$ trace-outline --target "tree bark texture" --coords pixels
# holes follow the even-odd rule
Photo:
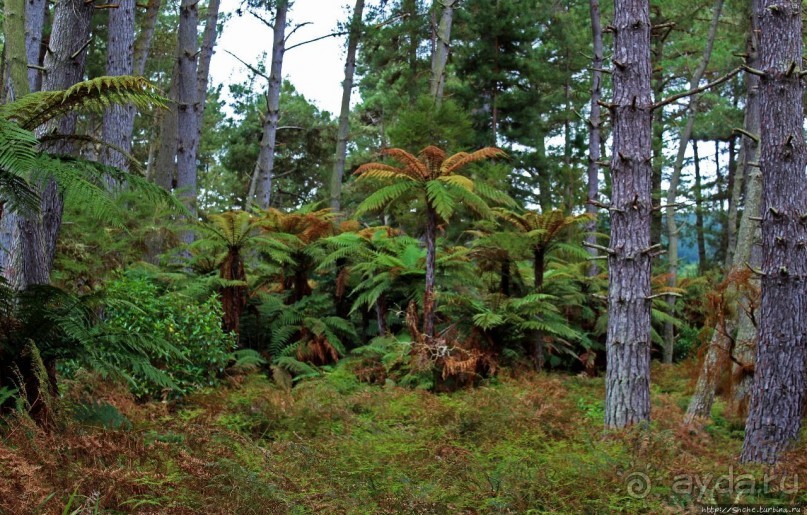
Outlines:
[[[454,8],[458,0],[435,0],[434,7],[442,6],[442,10],[439,23],[436,29],[436,33],[434,49],[432,57],[431,70],[430,93],[435,100],[436,106],[442,103],[446,75],[445,70],[450,50],[451,33],[453,18]]]
[[[614,98],[612,112],[613,137],[612,174],[611,252],[609,256],[609,310],[606,351],[607,357],[605,425],[611,428],[619,428],[650,419],[649,388],[650,340],[650,282],[651,274],[650,235],[652,159],[652,113],[649,2],[645,0],[615,0],[613,74]]]
[[[259,154],[254,173],[256,180],[256,189],[255,196],[258,206],[264,210],[270,207],[271,198],[276,136],[279,118],[279,104],[282,82],[282,66],[285,50],[285,34],[288,5],[288,0],[279,0],[276,9],[273,31],[273,41],[269,83],[267,94],[267,110],[263,125],[263,130]]]
[[[106,74],[110,76],[131,75],[134,71],[135,4],[135,0],[120,0],[117,8],[109,9]],[[111,146],[101,153],[101,161],[105,164],[124,170],[129,170],[128,156],[121,153],[119,149],[127,154],[131,151],[135,112],[133,105],[113,105],[104,113],[102,125],[102,139]]]
[[[25,36],[27,60],[27,64],[40,65],[42,64],[44,57],[43,34],[46,16],[48,11],[48,4],[47,0],[27,0],[25,4]],[[42,86],[42,71],[35,68],[31,68],[27,70],[29,83],[29,88],[31,92],[39,91]]]
[[[365,0],[356,0],[352,17],[350,31],[348,38],[344,80],[342,86],[342,92],[334,167],[331,177],[330,192],[330,207],[335,214],[341,210],[341,196],[342,184],[346,162],[347,145],[349,137],[350,124],[349,120],[350,110],[350,100],[353,87],[356,62],[356,54],[361,33],[362,20]]]
[[[63,199],[55,182],[49,179],[42,187],[40,194],[40,214],[20,218],[18,238],[10,247],[12,266],[6,271],[10,284],[17,289],[23,289],[36,284],[48,284],[55,254],[56,242],[62,219]],[[49,91],[66,89],[83,79],[85,67],[93,6],[80,0],[67,0],[56,5],[54,12],[54,21],[49,44],[50,51],[45,56],[44,65],[47,71],[43,80],[43,90]],[[67,115],[39,130],[53,132],[60,135],[73,135],[76,127],[76,115]],[[59,143],[48,146],[47,151],[58,154],[69,154],[73,152],[73,145],[69,143]]]
[[[602,85],[603,51],[602,30],[600,16],[599,0],[590,0],[590,13],[593,41],[592,79],[589,127],[589,158],[587,176],[588,203],[586,205],[586,212],[592,216],[592,220],[586,226],[586,241],[590,244],[596,244],[597,207],[592,203],[598,201],[599,189],[599,168],[601,136],[600,132],[601,116],[600,105]],[[593,278],[600,270],[593,260],[587,270],[587,275]],[[593,257],[597,256],[597,249],[589,246],[588,251]]]
[[[679,146],[667,193],[665,215],[668,240],[668,286],[676,288],[678,279],[678,248],[679,232],[675,219],[675,204],[687,146],[693,130],[696,114],[694,97],[688,97],[686,110],[687,114],[687,121],[679,136]],[[698,87],[710,60],[724,1],[716,0],[703,54],[700,62],[690,79],[689,90],[694,89]],[[675,340],[675,331],[672,321],[665,322],[664,335],[663,358],[664,363],[672,363]],[[675,315],[676,296],[667,296],[668,313]]]
[[[760,121],[761,131],[760,164],[763,181],[762,210],[762,265],[760,321],[755,374],[741,460],[745,462],[775,463],[781,454],[799,435],[805,400],[805,369],[807,354],[807,228],[803,220],[807,215],[807,179],[804,174],[807,156],[803,134],[804,85],[800,75],[802,58],[801,0],[763,0],[757,10],[760,32],[760,67],[764,74],[760,82]]]
[[[25,22],[25,0],[7,0],[4,5],[4,56],[6,71],[4,75],[5,84],[4,85],[6,101],[10,102],[20,98],[29,92],[29,85],[27,65]]]
[[[152,175],[155,183],[167,191],[171,191],[174,186],[176,171],[177,139],[177,121],[178,113],[177,108],[178,64],[175,60],[172,72],[171,82],[167,96],[170,101],[169,107],[162,114],[160,122],[160,140]]]
[[[180,198],[194,216],[196,212],[197,167],[196,163],[198,144],[197,118],[198,88],[197,76],[198,0],[183,0],[180,9],[177,49],[178,75],[177,88],[177,187]],[[182,240],[188,243],[194,238],[189,231],[182,234]]]

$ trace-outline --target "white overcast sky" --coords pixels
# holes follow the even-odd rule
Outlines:
[[[344,74],[344,37],[331,37],[323,40],[292,49],[285,55],[282,74],[295,86],[297,90],[321,109],[326,110],[337,116],[341,99],[341,84]],[[265,53],[265,70],[270,68],[269,62],[272,43],[272,30],[246,12],[240,17],[234,15],[227,21],[221,34],[211,64],[212,83],[217,84],[227,84],[241,82],[250,75],[249,70],[224,50],[231,52],[247,63],[256,65]],[[289,30],[299,24],[309,22],[291,35],[288,46],[337,31],[337,23],[348,19],[353,9],[345,0],[295,0],[289,12]],[[241,0],[222,0],[222,12],[232,13],[239,7]],[[255,84],[265,88],[265,81],[261,80]]]

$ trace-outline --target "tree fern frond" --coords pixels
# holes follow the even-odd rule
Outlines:
[[[365,199],[358,207],[356,211],[356,216],[360,216],[365,213],[376,211],[382,209],[408,192],[414,187],[416,183],[411,181],[403,181],[384,187],[378,190]]]
[[[430,177],[426,164],[410,153],[398,148],[389,148],[381,151],[382,155],[390,157],[404,165],[410,170],[419,173],[422,181]]]
[[[107,77],[105,76],[78,83],[64,91],[46,91],[29,94],[12,103],[0,106],[0,117],[14,121],[25,129],[32,130],[69,112],[84,111],[98,113],[105,111],[111,104],[132,104],[139,108],[154,106],[164,107],[167,101],[156,93],[156,88],[142,77],[124,76]]]
[[[436,180],[425,182],[425,187],[428,201],[435,210],[442,220],[447,221],[452,217],[455,207],[456,201],[450,190],[443,182]]]
[[[456,187],[462,188],[469,191],[473,192],[475,187],[474,181],[467,177],[460,175],[446,175],[442,176],[438,176],[437,180],[444,182]]]
[[[470,153],[462,152],[453,155],[444,160],[440,170],[442,175],[449,175],[454,173],[471,163],[487,159],[499,157],[503,157],[507,155],[503,150],[493,147],[486,147]]]

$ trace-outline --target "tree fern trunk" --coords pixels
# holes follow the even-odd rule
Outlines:
[[[533,250],[534,289],[535,293],[541,293],[543,289],[545,266],[545,247],[538,245]],[[544,341],[544,334],[540,331],[536,330],[531,333],[532,347],[532,357],[536,370],[543,369],[546,359]]]
[[[435,287],[436,263],[437,214],[431,203],[427,201],[426,213],[425,241],[426,245],[425,286],[423,312],[423,332],[427,338],[432,338],[435,334],[435,296],[434,291]]]

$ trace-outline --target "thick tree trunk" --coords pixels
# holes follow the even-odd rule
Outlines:
[[[761,168],[763,180],[762,215],[762,291],[756,369],[741,461],[746,462],[776,463],[781,453],[799,436],[805,401],[805,367],[807,363],[807,247],[807,226],[803,222],[807,200],[807,179],[804,174],[807,158],[803,133],[804,85],[801,77],[802,49],[801,0],[764,0],[757,10],[760,32],[760,68],[764,74],[760,83]]]
[[[361,33],[362,20],[365,0],[357,0],[354,8],[350,31],[348,38],[344,80],[341,100],[337,141],[333,172],[331,176],[330,191],[330,206],[333,212],[338,213],[341,209],[341,190],[346,161],[346,157],[350,126],[349,120],[350,112],[350,100],[352,92],[356,62],[356,54]]]
[[[435,10],[440,5],[443,7],[439,24],[436,31],[434,50],[432,55],[430,89],[431,96],[435,99],[435,103],[439,106],[442,102],[446,74],[445,70],[450,49],[451,33],[454,8],[458,0],[435,0],[434,5]]]
[[[263,209],[269,208],[271,199],[276,136],[279,117],[279,104],[282,81],[282,66],[285,49],[285,34],[288,4],[288,0],[279,0],[276,10],[273,31],[273,41],[269,83],[267,94],[267,110],[263,124],[263,132],[260,144],[260,150],[254,173],[256,184],[255,199],[259,207]],[[249,195],[250,200],[253,195]]]
[[[665,215],[668,240],[668,286],[677,288],[678,276],[678,229],[675,220],[675,205],[678,192],[678,187],[686,151],[695,121],[695,103],[693,97],[688,97],[686,110],[688,119],[685,126],[679,135],[679,146],[667,193]],[[689,89],[697,88],[709,63],[724,0],[716,0],[712,18],[701,61],[690,79]],[[675,332],[672,322],[665,322],[663,356],[664,363],[672,363],[675,338]],[[668,295],[667,302],[669,314],[674,315],[676,298]]]
[[[135,0],[120,0],[117,8],[109,10],[108,29],[106,74],[110,76],[131,75],[134,70],[135,4]],[[121,153],[117,148],[129,155],[131,150],[135,111],[133,105],[113,105],[104,113],[102,125],[102,139],[112,147],[104,150],[101,155],[101,161],[105,164],[124,170],[128,170],[129,166],[127,155]]]
[[[431,203],[427,201],[426,212],[425,241],[426,245],[425,284],[423,315],[423,321],[424,327],[423,332],[427,338],[433,338],[435,334],[435,294],[434,294],[436,271],[436,250],[437,228],[437,215],[435,210]]]
[[[733,339],[735,359],[743,363],[753,364],[756,335],[756,328],[749,314],[749,298],[745,294],[745,290],[741,290],[737,308],[737,318],[728,317],[722,325],[715,328],[706,352],[695,390],[688,406],[685,423],[690,424],[697,418],[709,417],[713,403],[720,372],[727,363]],[[759,207],[761,199],[761,175],[758,167],[749,165],[757,160],[758,141],[743,135],[740,161],[743,167],[743,173],[739,174],[734,184],[735,191],[743,189],[742,182],[746,183],[745,204],[738,231],[736,248],[732,258],[731,271],[745,270],[748,264],[757,269],[761,264],[759,243],[759,224],[751,218],[759,217]],[[745,74],[747,95],[744,126],[746,132],[753,135],[759,133],[759,108],[758,95],[759,77],[753,74]],[[752,15],[747,47],[749,56],[746,63],[753,68],[758,67],[757,43],[755,14]],[[735,388],[735,396],[741,406],[745,405],[749,390],[754,376],[741,371],[739,381]],[[757,277],[751,277],[751,282],[758,282]],[[738,200],[740,196],[738,191],[734,195]],[[754,4],[760,0],[751,0]]]
[[[650,236],[652,157],[652,113],[649,2],[645,0],[615,0],[614,17],[614,63],[613,76],[614,98],[612,112],[613,128],[611,237],[610,244],[613,252],[609,254],[609,310],[606,351],[607,357],[605,425],[610,428],[619,428],[650,419],[649,388],[650,342],[650,285],[651,271]]]
[[[29,77],[27,72],[26,39],[23,29],[26,21],[25,0],[6,0],[4,7],[4,24],[3,28],[5,37],[4,53],[5,67],[3,90],[3,95],[7,101],[11,102],[23,96],[29,92]],[[12,251],[19,248],[20,242],[20,227],[21,215],[6,209],[4,216],[0,219],[0,272],[13,284],[21,266],[19,252],[15,255]]]
[[[70,0],[56,5],[48,52],[45,57],[44,65],[47,70],[43,82],[43,89],[47,91],[65,89],[82,80],[85,67],[93,6],[80,0]],[[62,219],[63,199],[55,183],[51,180],[44,185],[41,195],[39,216],[25,218],[20,221],[20,246],[11,248],[12,256],[19,256],[20,267],[11,282],[16,289],[24,289],[33,284],[48,284],[55,254],[56,242]],[[61,135],[73,135],[76,127],[76,115],[66,115],[43,130],[52,131]],[[48,151],[59,154],[71,154],[74,146],[68,142],[49,146]]]
[[[596,244],[597,214],[597,207],[592,203],[598,201],[599,191],[599,167],[601,136],[600,132],[601,114],[599,103],[601,99],[603,59],[603,49],[602,32],[600,16],[599,0],[590,0],[590,12],[593,40],[592,80],[589,126],[589,159],[587,175],[587,190],[588,202],[585,210],[593,217],[586,227],[587,234],[585,240],[590,244]],[[593,278],[600,270],[593,260],[587,271],[587,275]],[[592,257],[597,257],[597,249],[589,246],[588,250]]]
[[[181,3],[176,57],[178,62],[177,101],[177,187],[180,199],[195,218],[196,212],[197,174],[196,161],[198,146],[197,106],[198,102],[197,55],[198,21],[197,0],[185,0]],[[193,242],[193,232],[186,231],[180,236],[185,243]]]

